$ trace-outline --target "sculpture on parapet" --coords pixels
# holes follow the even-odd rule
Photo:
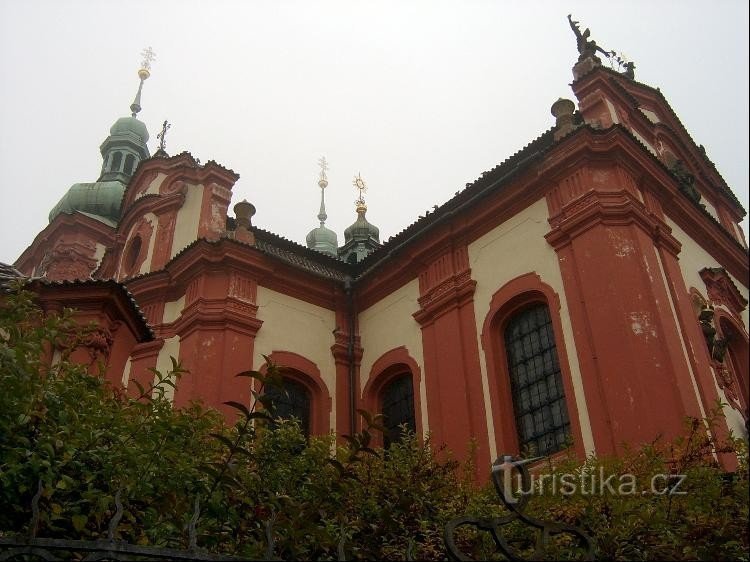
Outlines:
[[[578,61],[580,62],[588,58],[592,58],[597,61],[601,62],[596,55],[597,50],[609,58],[611,53],[598,46],[594,40],[589,40],[590,34],[589,28],[587,28],[582,32],[581,32],[577,21],[573,21],[571,16],[569,13],[568,20],[571,28],[576,36],[579,55]]]
[[[623,54],[615,51],[608,51],[598,46],[594,40],[590,39],[591,32],[588,27],[582,32],[580,31],[579,22],[572,20],[570,13],[567,17],[571,28],[576,36],[579,57],[574,69],[574,74],[577,78],[586,73],[596,66],[600,65],[602,61],[597,55],[598,52],[602,53],[608,60],[612,68],[627,78],[633,80],[634,76],[635,64],[627,59]]]

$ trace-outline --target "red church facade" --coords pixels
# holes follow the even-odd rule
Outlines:
[[[578,455],[618,453],[624,443],[635,444],[680,434],[684,416],[705,417],[721,400],[725,414],[717,435],[748,435],[748,252],[739,222],[746,213],[711,162],[692,139],[659,91],[586,59],[575,66],[573,88],[578,104],[562,99],[553,105],[554,127],[355,264],[297,244],[251,225],[252,206],[241,202],[229,213],[233,185],[239,175],[214,162],[199,164],[188,152],[171,157],[162,151],[140,161],[125,187],[116,221],[75,210],[56,215],[14,265],[67,305],[116,298],[101,293],[102,282],[127,287],[152,332],[127,318],[137,313],[121,307],[106,327],[111,360],[107,375],[113,383],[133,388],[133,380],[148,386],[155,368],[167,372],[174,356],[187,371],[177,383],[172,400],[177,408],[197,399],[231,414],[224,401],[249,401],[248,383],[234,374],[263,366],[265,356],[288,368],[287,378],[306,393],[309,432],[349,434],[358,427],[357,409],[401,408],[418,434],[428,433],[462,458],[471,439],[476,441],[479,467],[498,455],[530,448],[547,455],[572,446]],[[733,468],[733,458],[718,459],[727,468]]]

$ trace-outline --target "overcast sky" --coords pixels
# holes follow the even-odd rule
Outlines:
[[[379,227],[383,241],[530,142],[554,123],[549,108],[558,97],[573,98],[569,85],[578,51],[565,15],[570,12],[603,48],[622,52],[636,63],[636,80],[659,87],[697,143],[705,145],[707,153],[747,209],[748,195],[748,0],[591,2],[407,1],[394,2],[324,1],[70,1],[0,0],[0,261],[13,262],[48,222],[48,213],[72,183],[96,181],[101,165],[99,147],[117,117],[127,115],[138,84],[139,53],[149,44],[158,55],[143,91],[141,119],[148,125],[152,154],[162,121],[171,121],[166,150],[172,155],[187,150],[203,162],[212,159],[240,174],[231,204],[246,198],[258,208],[253,223],[303,244],[307,232],[318,225],[317,160],[325,154],[330,166],[327,194],[328,224],[343,242],[343,229],[355,220],[353,176],[360,171],[367,184],[368,219]]]

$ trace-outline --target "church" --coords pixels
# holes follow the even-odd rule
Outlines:
[[[198,399],[233,416],[225,401],[249,402],[251,389],[238,372],[262,368],[267,358],[284,367],[284,393],[274,389],[281,414],[298,416],[307,434],[350,434],[360,426],[358,408],[386,415],[385,446],[405,426],[464,458],[473,439],[479,467],[501,454],[553,455],[572,447],[577,455],[616,454],[623,446],[681,434],[684,417],[704,418],[721,401],[724,414],[716,436],[748,435],[748,250],[739,222],[747,214],[701,146],[694,141],[659,89],[636,81],[632,62],[615,69],[602,64],[603,51],[571,20],[580,56],[572,68],[574,100],[560,99],[551,105],[550,129],[390,239],[381,243],[378,227],[368,222],[364,179],[357,177],[356,218],[342,238],[325,226],[326,161],[321,158],[319,225],[311,229],[303,245],[253,225],[254,206],[248,201],[231,202],[238,173],[214,161],[202,163],[187,152],[169,156],[163,143],[151,156],[146,125],[138,119],[144,82],[151,74],[148,56],[139,72],[140,84],[129,115],[117,119],[100,148],[103,164],[97,181],[72,185],[51,210],[48,225],[1,277],[24,277],[45,311],[73,307],[80,322],[97,322],[98,332],[89,345],[106,360],[106,378],[127,389],[153,383],[153,369],[170,372],[173,357],[186,370],[169,396],[177,408]],[[719,454],[719,463],[731,470],[736,460]]]

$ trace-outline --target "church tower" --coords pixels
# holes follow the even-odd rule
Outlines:
[[[126,187],[139,163],[150,156],[147,144],[149,137],[146,125],[135,117],[141,109],[141,94],[144,81],[150,76],[150,64],[155,56],[149,47],[143,53],[144,58],[138,73],[140,82],[136,96],[130,107],[132,116],[119,118],[110,129],[110,134],[102,144],[100,148],[103,159],[101,174],[95,183],[75,183],[53,208],[48,216],[51,223],[61,213],[71,214],[76,211],[81,212],[107,223],[117,224],[120,216],[120,205]]]

